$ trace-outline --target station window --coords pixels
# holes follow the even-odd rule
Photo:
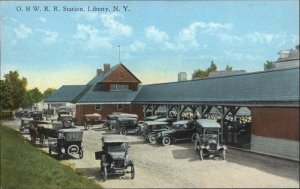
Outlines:
[[[123,110],[123,104],[117,104],[117,110]]]
[[[129,88],[128,84],[122,83],[111,83],[110,86],[110,90],[113,91],[120,91],[129,90]]]
[[[96,104],[95,106],[95,110],[101,110],[102,109],[102,105],[100,104]]]

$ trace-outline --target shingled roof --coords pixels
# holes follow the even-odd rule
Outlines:
[[[264,106],[268,105],[277,106],[299,106],[299,69],[287,69],[283,70],[277,70],[258,72],[229,76],[216,77],[201,79],[186,81],[157,84],[143,86],[140,92],[133,102],[141,104],[199,104],[222,105],[232,105],[255,106]]]
[[[107,73],[102,72],[98,74],[93,78],[85,85],[65,85],[60,88],[51,96],[44,100],[45,103],[53,103],[68,102],[81,104],[94,103],[131,103],[134,99],[138,93],[142,86],[139,86],[137,91],[102,91],[97,85],[106,79],[114,70],[120,66],[123,66],[127,70],[139,81],[125,66],[121,64],[117,64],[110,69]]]

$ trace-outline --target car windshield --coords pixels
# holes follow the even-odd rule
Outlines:
[[[208,129],[206,129],[204,135],[205,133],[205,138],[210,139],[217,139],[218,137],[218,130]]]
[[[109,144],[108,149],[108,153],[119,152],[125,152],[126,150],[126,144],[124,143],[118,143],[116,144]]]

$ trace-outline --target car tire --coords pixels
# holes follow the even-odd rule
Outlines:
[[[203,159],[203,150],[201,148],[199,151],[199,158],[201,162]]]
[[[153,144],[154,143],[156,142],[155,133],[150,133],[148,136],[148,141]]]
[[[120,131],[120,135],[126,135],[127,134],[127,130],[124,128],[123,127]]]
[[[72,123],[71,125],[71,121],[64,121],[63,123],[63,127],[67,128],[71,127]]]
[[[163,146],[166,146],[171,144],[171,138],[169,137],[163,137],[162,142]]]
[[[221,154],[221,158],[222,160],[226,160],[226,151],[224,149]]]
[[[114,130],[115,129],[115,125],[113,124],[112,123],[109,127],[110,130]]]
[[[130,171],[131,175],[131,176],[132,181],[135,177],[135,171],[133,163],[131,166],[131,173]]]
[[[103,176],[103,181],[104,183],[107,179],[107,167],[104,167],[103,169],[103,173],[102,178]]]
[[[194,133],[191,138],[191,141],[194,142],[196,141],[197,137],[196,133]]]
[[[83,157],[83,151],[84,150],[80,149],[79,154],[79,158],[82,159]]]

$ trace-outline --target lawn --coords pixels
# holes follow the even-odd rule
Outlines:
[[[22,189],[30,188],[31,189],[48,189],[62,188],[66,189],[81,188],[101,188],[101,186],[77,174],[74,170],[67,166],[62,164],[42,151],[33,146],[27,142],[25,140],[18,132],[7,127],[0,123],[0,133],[1,165],[0,188],[7,189],[11,188]]]

